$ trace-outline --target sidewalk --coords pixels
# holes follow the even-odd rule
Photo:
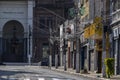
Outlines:
[[[102,74],[99,73],[98,75],[98,73],[90,72],[82,74],[80,73],[76,73],[76,71],[71,68],[68,68],[67,71],[66,70],[65,72],[63,67],[59,67],[57,70],[55,67],[51,67],[51,70],[59,72],[60,72],[64,73],[62,72],[69,74],[80,76],[82,76],[95,79],[98,80],[120,80],[120,75],[114,76],[111,78],[110,79],[106,78],[102,78]]]

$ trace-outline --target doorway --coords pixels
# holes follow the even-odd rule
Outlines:
[[[2,62],[24,62],[25,61],[25,57],[27,56],[25,52],[25,48],[27,50],[24,45],[26,40],[24,38],[24,29],[21,23],[15,20],[11,20],[13,21],[9,21],[4,25],[3,30],[3,37],[2,42],[3,42],[2,46],[3,50],[2,57]]]

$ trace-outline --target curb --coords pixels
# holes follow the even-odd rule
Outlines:
[[[47,69],[58,72],[64,73],[72,75],[85,77],[90,78],[93,80],[93,79],[98,80],[105,80],[105,78],[97,77],[98,76],[95,77],[84,74],[77,73],[71,72],[66,71],[53,68],[50,69],[49,67],[42,67],[40,68]],[[89,74],[89,73],[88,72],[88,74]]]

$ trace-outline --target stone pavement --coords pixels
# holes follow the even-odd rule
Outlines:
[[[55,67],[50,67],[52,68],[48,68],[54,71],[60,72],[64,73],[62,72],[69,74],[78,76],[82,76],[90,78],[93,78],[93,80],[95,79],[96,80],[120,80],[120,75],[115,76],[115,75],[110,78],[111,79],[105,78],[104,77],[103,79],[102,74],[98,73],[100,74],[92,72],[84,73],[76,73],[76,71],[71,68],[68,68],[67,71],[66,70],[65,72],[63,67],[60,67],[56,69]]]

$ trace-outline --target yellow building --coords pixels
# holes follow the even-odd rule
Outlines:
[[[91,24],[84,29],[84,38],[88,39],[91,40],[89,39],[94,40],[95,44],[94,42],[94,52],[96,56],[97,54],[96,60],[97,58],[98,63],[97,61],[98,65],[97,63],[98,70],[96,71],[101,72],[101,68],[102,64],[101,66],[102,62],[102,41],[103,29],[102,18],[100,17],[95,17],[92,24]],[[108,58],[109,54],[108,56],[109,46],[109,38],[107,32],[106,35],[107,36],[106,39],[106,55]]]

